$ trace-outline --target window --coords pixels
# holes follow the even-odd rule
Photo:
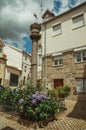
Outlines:
[[[83,14],[80,15],[73,18],[72,17],[73,24],[73,26],[74,30],[76,28],[82,27],[84,24],[84,18]]]
[[[52,18],[54,17],[49,14],[46,14],[44,17],[44,21],[47,21],[51,19]]]
[[[23,85],[25,85],[25,83],[26,77],[24,75],[23,80]]]
[[[18,86],[18,82],[19,76],[15,74],[11,73],[10,76],[10,86]]]
[[[86,51],[81,51],[83,52],[76,52],[76,62],[86,62]]]
[[[82,55],[83,61],[86,61],[86,51],[81,53],[83,54]]]
[[[26,73],[27,66],[24,66],[24,70]]]
[[[47,20],[49,20],[50,16],[47,14],[45,18]]]
[[[53,28],[53,36],[56,35],[58,35],[62,33],[61,28],[61,23],[60,23],[56,25],[55,25],[51,28]]]
[[[76,79],[76,92],[81,92],[79,93],[83,92],[86,92],[86,78],[80,78]]]
[[[54,57],[53,61],[53,65],[56,66],[64,65],[63,64],[63,58],[61,57]]]
[[[42,63],[42,57],[40,53],[39,56],[39,62],[38,60],[39,63],[37,64],[41,65]]]

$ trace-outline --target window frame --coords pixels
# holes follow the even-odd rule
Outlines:
[[[10,73],[10,79],[9,86],[13,87],[17,87],[19,82],[19,75],[18,74]]]
[[[40,66],[42,63],[42,55],[40,53],[38,56],[38,65]]]
[[[27,68],[26,64],[24,67],[24,72],[26,72]]]
[[[59,23],[52,25],[52,32],[53,30],[52,36],[55,36],[63,34],[62,33],[62,23],[60,21]],[[57,27],[56,31],[55,29],[54,31],[54,27]],[[59,25],[60,25],[61,26],[59,26]],[[60,27],[60,30],[59,28]]]
[[[86,62],[86,60],[82,59],[84,58],[83,54],[85,51],[85,56],[86,54],[86,50],[82,50],[84,51],[78,51],[75,53],[75,62],[78,63]],[[78,61],[77,58],[77,54],[80,53],[80,59],[82,60]]]
[[[86,93],[86,78],[77,78],[75,79],[76,83],[76,93]],[[77,82],[78,80],[79,82],[80,83]],[[80,86],[81,86],[81,87],[80,88]],[[78,91],[77,92],[77,90],[78,90]]]
[[[53,66],[62,66],[63,64],[63,57],[61,56],[56,56],[54,57],[53,58]],[[60,63],[60,60],[62,60],[62,63]],[[55,64],[56,61],[57,64]]]
[[[76,29],[77,29],[84,26],[85,24],[84,18],[84,14],[82,13],[79,14],[74,16],[72,16],[73,29],[73,30]],[[77,22],[80,17],[82,17],[82,25],[75,26],[75,24],[78,24],[78,22],[76,23],[74,23],[74,20],[77,20]]]

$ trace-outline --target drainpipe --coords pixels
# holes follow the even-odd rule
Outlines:
[[[46,89],[47,81],[46,83],[47,73],[46,74],[47,67],[46,54],[46,23],[44,23],[45,30],[44,35],[44,91],[46,94]]]

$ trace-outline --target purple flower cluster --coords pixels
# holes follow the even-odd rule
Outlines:
[[[40,95],[42,99],[47,99],[46,95],[42,94],[43,95]]]
[[[24,103],[24,99],[21,98],[19,101],[19,104],[23,104]]]
[[[35,104],[39,101],[43,99],[47,99],[47,96],[43,94],[40,94],[39,91],[36,91],[35,94],[32,95],[33,98],[31,102],[33,104]]]
[[[36,102],[36,99],[32,99],[31,103],[34,104],[36,104],[37,100]]]

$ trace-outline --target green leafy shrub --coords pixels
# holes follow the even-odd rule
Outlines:
[[[4,90],[4,88],[1,84],[0,86],[0,108],[1,106],[1,99],[2,93]]]
[[[56,88],[52,88],[54,89],[49,89],[47,93],[47,94],[50,98],[55,97],[53,98],[57,98],[59,94]]]
[[[40,94],[39,91],[37,91],[31,95],[26,95],[28,96],[23,99],[20,99],[19,101],[20,107],[19,109],[22,116],[27,119],[34,121],[40,121],[46,119],[47,119],[55,114],[56,110],[57,110],[58,104],[57,100],[54,98],[49,98],[44,94]]]
[[[67,97],[70,93],[71,89],[68,85],[64,86],[60,86],[56,88],[54,88],[50,90],[48,90],[47,94],[50,98],[52,97],[59,98],[57,97],[62,98],[63,98]]]
[[[7,111],[8,112],[15,112],[20,113],[21,116],[25,119],[34,121],[38,122],[36,121],[41,121],[47,119],[51,117],[56,113],[58,105],[58,103],[57,99],[53,97],[48,97],[47,95],[40,93],[42,92],[37,91],[37,88],[31,88],[31,86],[28,90],[28,88],[20,89],[14,89],[6,88],[0,91],[0,104],[3,110]]]
[[[5,88],[2,92],[1,90],[0,100],[0,104],[3,110],[10,112],[8,111],[17,111],[18,109],[18,100],[20,99],[21,95],[21,91],[17,89],[13,90],[9,88]]]
[[[56,88],[59,94],[60,99],[61,98],[65,98],[70,94],[71,88],[67,85],[65,86],[61,86]]]

